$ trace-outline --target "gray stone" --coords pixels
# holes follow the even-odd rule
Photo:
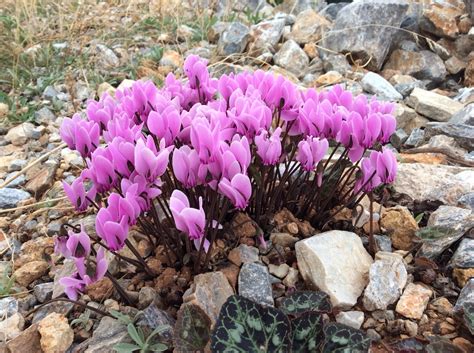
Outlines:
[[[259,251],[256,247],[252,247],[245,244],[241,244],[236,248],[229,253],[228,258],[231,262],[240,267],[242,264],[255,262],[259,261]]]
[[[332,21],[336,20],[337,15],[343,7],[347,6],[350,2],[348,1],[346,2],[330,3],[320,11],[320,14],[325,17]]]
[[[306,70],[309,64],[309,59],[305,52],[300,47],[296,42],[292,40],[287,40],[281,47],[274,57],[275,63],[285,69],[299,77],[304,76]]]
[[[463,312],[463,308],[464,304],[470,303],[474,304],[474,278],[471,278],[465,285],[462,289],[460,293],[456,303],[453,309],[454,313],[458,314],[456,315],[461,315]]]
[[[94,48],[97,55],[99,59],[98,63],[101,67],[103,69],[108,69],[116,67],[120,65],[120,61],[116,54],[115,54],[113,50],[102,44],[96,44]]]
[[[421,145],[423,143],[425,134],[424,130],[423,130],[419,128],[414,128],[416,129],[413,129],[409,136],[404,143],[405,146],[410,147],[417,147]]]
[[[54,282],[47,282],[49,283],[45,283],[39,284],[34,286],[33,291],[35,296],[38,301],[38,302],[43,303],[51,299],[53,291],[54,286]]]
[[[463,105],[445,96],[429,91],[424,90],[419,88],[415,88],[408,99],[407,104],[415,109],[419,113],[431,119],[442,122],[448,121],[453,115],[463,108]]]
[[[25,122],[10,129],[6,135],[4,139],[16,146],[22,146],[28,141],[32,139],[38,139],[40,136],[34,125],[28,122]]]
[[[155,301],[159,295],[155,289],[151,287],[150,287],[145,286],[140,289],[138,297],[139,298],[138,309],[142,309],[149,306],[149,305]]]
[[[226,30],[230,23],[221,21],[218,21],[210,27],[207,34],[208,38],[208,40],[212,43],[214,43],[218,41],[222,33]]]
[[[371,266],[369,272],[369,283],[364,293],[363,302],[365,309],[370,311],[379,310],[384,310],[391,304],[395,303],[400,296],[407,281],[407,272],[401,256],[397,254],[385,252],[378,252],[376,255],[376,260]]]
[[[331,297],[332,304],[337,307],[345,308],[349,308],[356,304],[358,298],[362,293],[368,281],[368,274],[370,266],[373,261],[371,257],[365,249],[359,236],[352,232],[340,231],[335,230],[333,231],[325,232],[300,241],[295,244],[296,254],[299,269],[303,278],[308,286],[316,290],[316,288],[325,292]]]
[[[35,122],[40,123],[38,124],[43,124],[47,125],[54,121],[56,118],[54,114],[51,110],[46,107],[44,107],[39,110],[35,112],[34,116]]]
[[[362,1],[354,2],[344,7],[339,11],[332,30],[325,35],[322,46],[331,50],[344,53],[351,52],[352,56],[355,60],[360,59],[364,64],[370,60],[367,68],[378,70],[380,69],[390,48],[396,30],[387,26],[400,27],[408,7],[408,2],[401,0],[368,0]],[[374,26],[374,25],[383,25],[388,27]]]
[[[328,54],[330,55],[324,54],[326,55],[322,55],[323,65],[324,71],[326,72],[335,71],[341,74],[342,75],[344,75],[352,70],[351,66],[349,64],[345,56],[341,54]]]
[[[389,236],[384,235],[380,235],[376,234],[374,236],[376,244],[379,250],[385,252],[391,252],[392,250],[392,242]]]
[[[19,171],[26,166],[28,162],[26,160],[22,159],[14,159],[10,164],[8,168],[8,172]]]
[[[272,20],[263,21],[251,27],[250,36],[252,38],[249,47],[249,54],[253,56],[257,56],[269,51],[270,52],[274,52],[274,48],[279,41],[282,35],[285,24],[285,19],[274,19]]]
[[[459,206],[463,206],[472,209],[470,210],[474,210],[474,192],[470,192],[462,196],[458,199],[458,204]]]
[[[391,101],[395,101],[403,99],[402,95],[398,92],[395,89],[390,83],[381,76],[377,74],[372,72],[367,72],[364,76],[361,82],[363,88],[366,92],[377,95],[379,98]]]
[[[471,210],[464,209],[452,206],[441,206],[430,215],[427,226],[439,228],[442,234],[433,240],[423,242],[423,244],[418,253],[418,256],[424,256],[431,259],[435,258],[447,249],[452,244],[461,238],[467,230],[474,226],[474,218]]]
[[[262,305],[269,306],[273,306],[274,302],[272,294],[272,288],[267,267],[258,263],[248,263],[243,265],[240,271],[238,281],[238,289],[239,295],[243,296],[248,299],[252,300]]]
[[[11,188],[17,188],[17,187],[22,185],[26,182],[26,178],[24,174],[21,175],[17,177],[8,184],[8,187]],[[13,172],[6,175],[5,180],[7,180],[13,176],[16,175],[16,172]]]
[[[40,321],[50,314],[54,312],[55,313],[64,314],[62,315],[66,316],[70,313],[74,306],[74,304],[69,302],[53,302],[48,304],[47,304],[39,309],[34,313],[32,323],[36,323]]]
[[[239,22],[234,22],[222,33],[219,39],[218,44],[218,54],[222,56],[227,56],[236,53],[243,53],[248,43],[250,30],[247,26]]]
[[[403,129],[399,128],[394,133],[390,138],[390,142],[396,149],[400,149],[404,142],[408,139],[408,135],[407,134]]]
[[[85,353],[113,353],[117,351],[113,348],[119,343],[131,343],[132,340],[128,334],[126,325],[111,317],[104,316],[101,320],[97,328],[95,329],[91,338],[87,340],[88,344],[88,347],[85,351]]]
[[[451,257],[450,266],[457,268],[474,268],[474,239],[464,238],[460,243],[452,258]]]
[[[431,122],[426,125],[425,134],[425,139],[428,139],[436,135],[445,135],[454,138],[459,146],[469,151],[474,150],[474,126],[463,124],[443,123],[435,122]]]
[[[422,88],[422,82],[421,84],[418,80],[417,82],[406,83],[402,83],[394,85],[394,89],[398,92],[404,97],[406,97],[410,95],[414,88],[418,87]]]
[[[4,342],[14,338],[20,334],[24,327],[25,321],[22,315],[18,313],[13,314],[13,315],[6,318],[2,321],[0,321],[0,342]]]
[[[31,197],[31,195],[27,192],[22,190],[9,188],[2,188],[4,189],[0,189],[0,209],[3,209],[16,207],[19,202],[27,199]]]
[[[288,36],[288,39],[292,39],[299,44],[304,44],[312,42],[318,42],[322,37],[324,33],[331,24],[325,17],[319,14],[312,9],[307,9],[299,14],[297,16],[291,32]]]
[[[359,330],[364,320],[364,313],[360,311],[347,311],[345,312],[343,311],[336,315],[336,320],[337,322],[351,327]]]
[[[18,312],[19,308],[18,300],[13,297],[6,297],[1,299],[0,300],[0,320],[6,317],[11,316]]]
[[[175,323],[175,319],[169,314],[165,311],[157,308],[155,304],[152,304],[142,311],[142,318],[138,321],[138,325],[148,327],[153,330],[160,326],[168,325],[170,327],[168,329],[162,332],[159,336],[164,341],[171,342],[173,337],[173,330]]]
[[[47,99],[51,100],[55,98],[56,98],[59,93],[53,86],[50,85],[46,87],[43,92],[43,97]]]
[[[467,125],[474,126],[474,103],[472,103],[467,105],[452,116],[449,120],[450,123],[459,124],[463,124]]]

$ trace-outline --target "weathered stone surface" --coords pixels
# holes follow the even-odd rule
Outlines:
[[[339,11],[332,30],[326,33],[323,43],[323,47],[342,53],[351,52],[354,59],[360,59],[364,64],[370,60],[368,67],[370,69],[380,70],[383,63],[388,52],[394,35],[397,30],[390,28],[383,28],[375,25],[383,25],[399,27],[408,8],[408,4],[406,1],[396,0],[383,1],[379,0],[369,0],[365,1],[354,2],[343,8]]]
[[[113,353],[117,351],[114,348],[115,345],[122,342],[128,343],[132,341],[128,334],[127,330],[126,325],[113,318],[104,316],[101,320],[98,327],[94,331],[93,336],[87,341],[88,347],[85,351],[85,353]]]
[[[20,313],[16,313],[6,318],[2,321],[0,321],[0,342],[4,342],[13,338],[19,335],[23,329],[25,323],[23,317]]]
[[[248,43],[250,30],[247,26],[239,22],[234,22],[224,31],[219,39],[218,46],[218,54],[223,56],[227,56],[231,54],[238,53],[242,53],[245,49]]]
[[[452,273],[452,276],[459,287],[463,287],[467,282],[470,278],[474,278],[474,268],[455,268]]]
[[[394,115],[397,121],[397,127],[403,129],[407,134],[411,134],[414,129],[417,129],[425,126],[429,121],[428,119],[420,115],[413,109],[402,104],[397,104],[395,110]]]
[[[290,247],[290,248],[294,247],[294,244],[300,239],[288,233],[273,233],[270,235],[270,239],[273,244],[282,246],[283,247]]]
[[[228,258],[231,262],[240,267],[243,263],[250,263],[259,261],[259,251],[257,248],[249,246],[245,244],[241,244],[236,248],[230,251]]]
[[[409,106],[413,107],[418,113],[434,120],[444,122],[449,120],[453,115],[463,108],[463,105],[449,98],[436,93],[424,90],[416,87],[411,94],[407,102]]]
[[[6,135],[5,140],[11,143],[16,146],[21,146],[25,144],[28,140],[33,139],[37,139],[40,137],[40,133],[36,130],[34,124],[27,122],[25,122],[10,129]]]
[[[372,263],[372,259],[363,246],[360,238],[354,233],[343,231],[329,231],[295,243],[296,254],[300,271],[305,281],[310,287],[317,288],[329,294],[332,302],[334,306],[345,308],[352,307],[357,301],[368,281],[368,274],[369,268]]]
[[[407,281],[407,272],[401,256],[393,253],[377,252],[375,259],[376,260],[371,266],[369,272],[369,283],[364,293],[363,302],[365,309],[370,311],[379,310],[385,310],[388,305],[395,303],[400,296]]]
[[[463,305],[467,303],[473,303],[474,305],[474,277],[467,282],[467,283],[462,289],[460,293],[456,303],[453,309],[455,314],[459,315],[463,313]]]
[[[33,261],[25,264],[19,268],[14,272],[15,281],[22,286],[26,287],[32,282],[37,279],[43,276],[47,271],[50,265],[45,261]]]
[[[279,41],[282,35],[285,24],[285,19],[273,19],[271,20],[263,21],[251,27],[250,34],[249,54],[253,56],[257,56],[262,54],[268,51],[270,52],[274,52],[274,48]]]
[[[459,33],[457,22],[457,18],[461,16],[464,12],[464,4],[460,1],[453,0],[455,1],[447,1],[435,2],[425,9],[419,23],[421,29],[426,32],[439,36],[455,39]]]
[[[292,40],[287,40],[281,47],[274,57],[275,63],[285,69],[299,77],[303,76],[309,64],[309,59],[305,52],[300,47],[296,42]]]
[[[60,314],[52,313],[39,322],[38,329],[41,337],[40,342],[41,347],[45,353],[49,353],[66,352],[74,340],[74,333],[70,326],[69,326],[67,318]]]
[[[474,218],[471,210],[450,206],[441,206],[430,215],[427,226],[441,229],[442,235],[441,237],[437,237],[433,240],[424,242],[418,253],[419,256],[424,256],[432,259],[438,256],[452,244],[463,236],[463,235],[470,227],[474,226]]]
[[[35,297],[37,298],[38,302],[43,303],[48,300],[51,299],[54,286],[54,282],[48,282],[46,283],[42,283],[34,286],[33,290],[34,292]]]
[[[299,44],[303,44],[311,42],[316,42],[321,39],[323,34],[332,23],[312,9],[307,9],[299,14],[297,16],[291,32],[288,36],[289,39],[292,39]]]
[[[450,123],[459,124],[463,124],[467,125],[474,126],[474,103],[472,103],[467,105],[452,116],[449,121]]]
[[[440,134],[455,138],[456,141],[459,146],[466,149],[470,151],[474,150],[474,126],[464,124],[442,123],[431,122],[426,125],[425,134],[425,138],[429,139],[431,137]]]
[[[34,195],[38,198],[49,188],[50,188],[54,181],[54,179],[58,166],[56,162],[50,162],[48,161],[42,165],[42,168],[38,170],[25,186],[26,190]]]
[[[176,320],[167,312],[158,308],[154,303],[153,303],[143,310],[143,315],[141,319],[136,323],[140,326],[148,327],[151,330],[153,330],[160,326],[169,326],[169,328],[161,333],[159,336],[162,340],[166,340],[168,342],[172,342],[173,335],[175,323]]]
[[[417,51],[397,49],[390,56],[387,62],[384,66],[384,71],[388,71],[393,70],[404,75],[410,75],[421,80],[428,80],[436,82],[440,82],[445,79],[447,72],[444,62],[439,56],[432,52],[427,50]]]
[[[272,290],[269,273],[267,267],[258,263],[247,263],[243,265],[239,274],[238,283],[238,290],[239,294],[260,304],[267,306],[273,306],[274,302],[272,294]]]
[[[270,274],[271,274],[278,278],[282,279],[288,274],[289,270],[290,267],[285,263],[284,263],[280,265],[269,264],[268,267]]]
[[[51,110],[46,107],[44,107],[35,112],[34,116],[35,122],[39,123],[40,124],[45,124],[45,125],[49,124],[55,120],[56,118],[54,114]]]
[[[451,259],[450,264],[452,267],[465,268],[474,268],[474,239],[466,238],[461,241],[452,258]]]
[[[467,63],[459,59],[455,56],[450,57],[445,63],[446,68],[449,73],[454,75],[459,73],[466,68]]]
[[[368,92],[377,95],[379,98],[392,101],[401,100],[403,99],[402,95],[386,80],[381,76],[377,74],[372,72],[367,72],[364,76],[361,82],[363,89]]]
[[[406,250],[410,249],[414,245],[414,241],[416,237],[416,232],[419,228],[418,225],[413,216],[406,207],[397,206],[395,207],[386,209],[384,213],[382,214],[381,225],[387,232],[391,239],[393,247],[397,249]]]
[[[219,271],[201,274],[194,277],[194,281],[190,289],[183,294],[183,302],[190,302],[199,306],[208,316],[213,324],[215,323],[219,314],[221,308],[229,296],[234,294],[233,290],[224,274]]]
[[[38,331],[38,324],[33,324],[25,330],[20,334],[8,342],[6,346],[10,353],[22,352],[35,353],[43,353],[43,350],[41,349],[40,340],[41,337]]]
[[[7,297],[0,299],[0,319],[3,318],[14,315],[18,310],[18,300],[13,297]]]
[[[359,330],[364,320],[364,313],[360,311],[347,311],[345,312],[343,311],[336,315],[336,320],[337,322],[351,327]]]
[[[432,290],[420,284],[409,283],[407,286],[396,306],[396,312],[402,315],[407,318],[419,320],[422,316],[432,294]]]
[[[10,188],[4,188],[0,189],[0,209],[3,209],[16,207],[19,202],[27,199],[31,197],[31,195],[27,192],[22,190]]]

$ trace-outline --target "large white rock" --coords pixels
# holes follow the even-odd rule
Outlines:
[[[448,97],[429,91],[418,88],[415,88],[412,92],[407,102],[409,106],[413,107],[417,112],[433,120],[444,122],[449,120],[452,116],[463,108],[462,104]]]
[[[337,307],[344,308],[349,308],[356,304],[357,300],[363,291],[368,281],[368,275],[369,269],[373,261],[371,257],[365,249],[359,236],[351,232],[332,230],[300,241],[295,244],[296,254],[299,268],[302,276],[307,284],[315,289],[319,289],[325,292],[330,296],[332,304]]]
[[[363,302],[365,309],[370,311],[379,310],[385,310],[388,305],[395,303],[402,293],[407,281],[407,272],[401,256],[395,253],[381,252],[376,253],[376,261],[371,265],[369,273],[370,281],[364,293]]]

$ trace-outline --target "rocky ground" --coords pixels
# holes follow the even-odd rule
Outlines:
[[[356,1],[352,3],[296,0],[279,2],[242,1],[230,11],[228,1],[217,1],[213,12],[176,0],[160,1],[135,1],[128,6],[110,6],[106,3],[84,8],[84,26],[69,27],[73,35],[59,38],[49,35],[60,29],[57,25],[40,32],[49,38],[23,48],[19,58],[32,65],[30,76],[0,81],[0,120],[0,282],[0,352],[112,352],[115,344],[129,339],[125,326],[115,319],[98,315],[72,303],[59,301],[37,308],[64,293],[57,280],[72,269],[53,254],[54,239],[64,223],[84,222],[89,232],[94,233],[94,214],[74,214],[62,191],[61,180],[72,180],[82,166],[82,158],[62,145],[58,131],[63,117],[84,108],[86,100],[131,84],[129,80],[147,77],[159,83],[169,71],[181,75],[183,59],[192,52],[208,59],[213,75],[260,68],[284,75],[302,87],[326,88],[339,82],[354,93],[397,102],[396,116],[399,128],[390,140],[400,160],[398,177],[387,198],[375,208],[378,251],[374,258],[367,253],[368,203],[363,210],[342,212],[333,226],[334,231],[321,233],[284,210],[275,216],[275,226],[264,249],[256,240],[257,228],[241,213],[232,221],[239,246],[228,254],[223,241],[216,251],[215,271],[193,277],[188,267],[176,272],[165,257],[152,260],[157,279],[147,281],[115,260],[109,267],[129,275],[119,279],[135,302],[130,307],[120,302],[108,279],[90,288],[82,300],[90,305],[131,314],[144,310],[143,325],[153,327],[162,322],[173,324],[182,303],[196,303],[214,323],[224,302],[234,292],[263,304],[274,305],[283,295],[296,289],[319,288],[330,295],[337,321],[365,331],[373,339],[372,352],[424,351],[437,352],[473,352],[472,318],[462,314],[466,303],[474,303],[474,153],[474,7],[469,0],[413,1]],[[46,48],[63,61],[45,64],[40,60]],[[106,32],[108,27],[118,35],[93,36],[94,30]],[[137,245],[144,257],[150,252],[143,240]],[[56,70],[63,74],[53,79],[47,74]],[[179,8],[181,16],[178,22],[174,16]],[[2,18],[11,13],[7,6]],[[85,63],[76,59],[86,55]]]

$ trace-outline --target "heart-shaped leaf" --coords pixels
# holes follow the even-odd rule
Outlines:
[[[357,353],[368,352],[370,346],[371,340],[363,331],[338,323],[330,323],[323,328],[324,335],[324,342],[321,351],[323,353],[347,353],[345,352]]]
[[[299,317],[294,319],[291,321],[292,333],[292,352],[296,353],[315,352],[318,346],[322,343],[323,337],[323,322],[321,313],[315,312],[307,312]]]
[[[240,296],[234,295],[229,297],[222,307],[214,330],[211,336],[211,348],[212,352],[250,352],[254,353],[275,352],[290,352],[290,335],[291,329],[289,320],[281,311],[272,307],[264,307],[252,301]]]
[[[177,314],[177,319],[174,331],[174,338],[175,348],[180,352],[194,351],[203,350],[210,338],[210,333],[211,321],[207,315],[199,306],[192,304],[186,304],[181,306],[181,307]]]
[[[282,300],[279,307],[285,314],[289,315],[293,315],[297,316],[307,311],[326,312],[326,313],[331,312],[332,308],[329,296],[325,292],[307,291],[294,292],[291,296],[290,296]]]

